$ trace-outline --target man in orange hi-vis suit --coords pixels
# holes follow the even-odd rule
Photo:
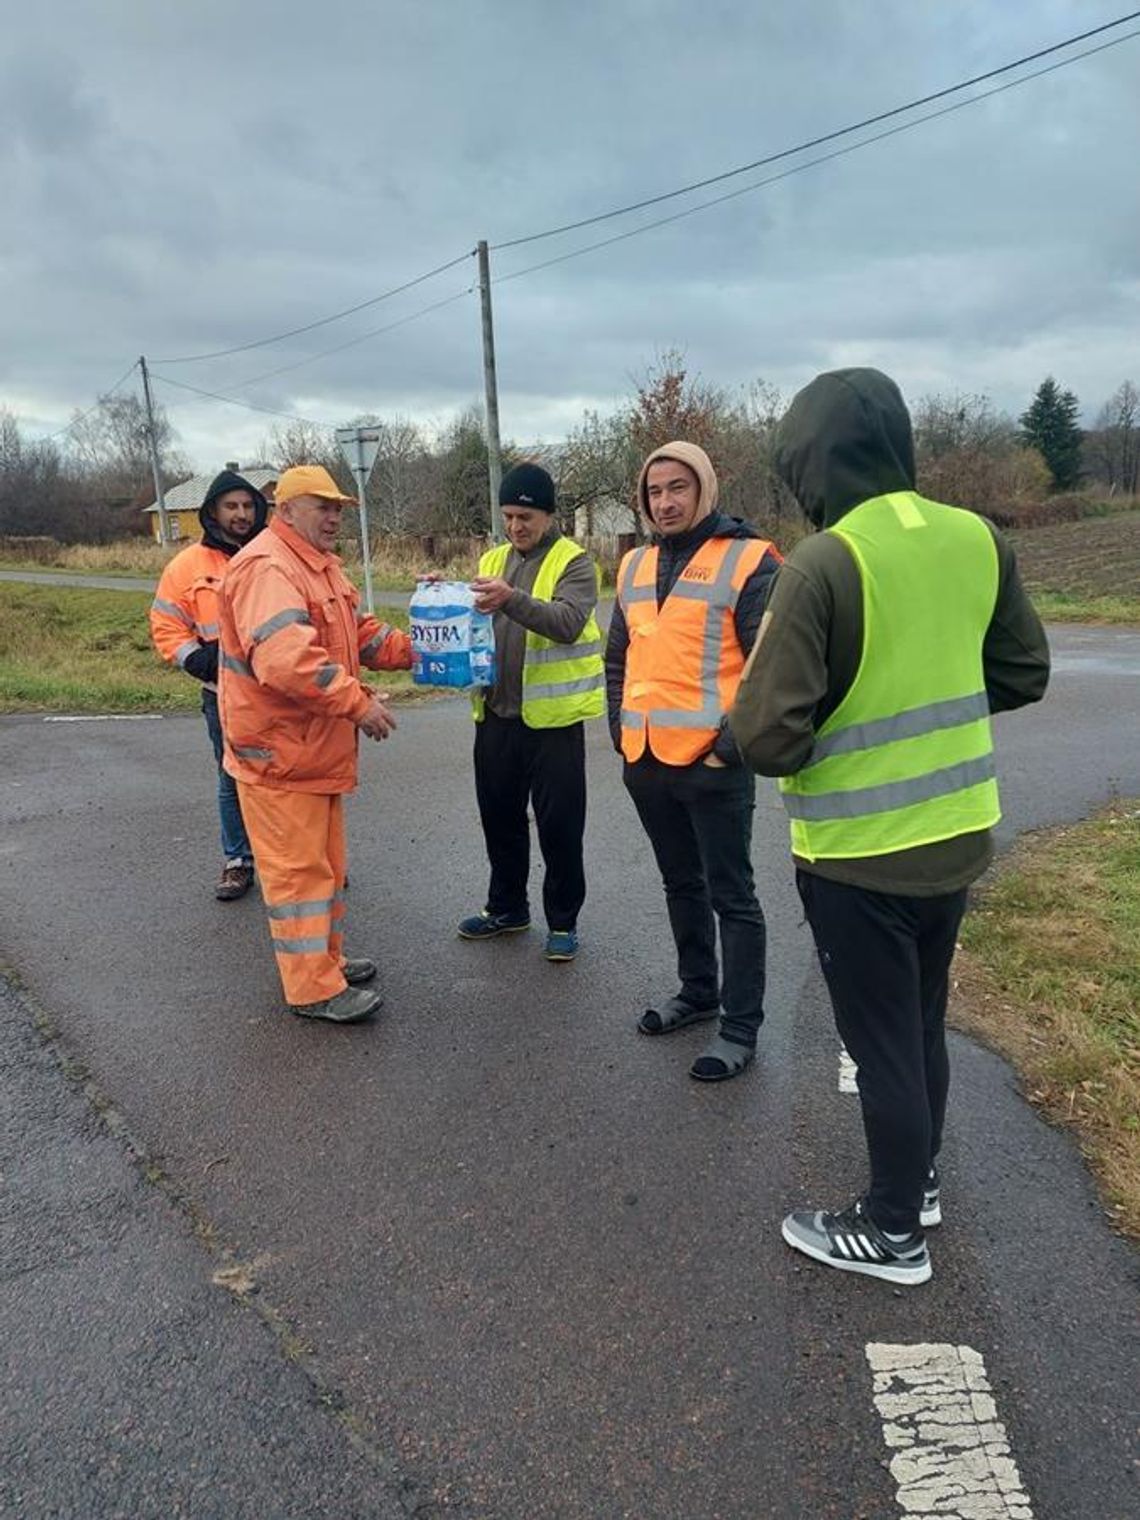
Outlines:
[[[361,663],[378,670],[411,668],[409,636],[358,611],[359,594],[344,574],[334,551],[345,503],[352,503],[321,466],[298,466],[282,472],[275,493],[275,513],[266,530],[232,560],[220,596],[220,692],[226,768],[236,780],[244,819],[252,842],[286,1001],[296,1015],[341,1023],[365,1019],[382,1006],[380,994],[364,985],[377,975],[373,960],[346,960],[342,951],[346,862],[342,797],[356,787],[358,732],[381,741],[397,727],[386,703],[359,680]]]

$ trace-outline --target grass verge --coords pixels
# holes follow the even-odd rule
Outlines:
[[[1093,596],[1047,590],[1031,592],[1032,599],[1040,617],[1045,621],[1090,624],[1140,626],[1140,598],[1107,595]]]
[[[150,593],[0,583],[0,712],[176,712],[197,710],[202,693],[197,681],[161,662],[150,643],[147,614],[152,598]],[[366,673],[369,682],[391,692],[394,700],[418,699],[424,690],[413,686],[408,672]],[[399,610],[383,609],[384,619],[405,628],[408,620]]]
[[[1140,1238],[1140,798],[1117,802],[1081,824],[1028,835],[983,885],[979,902],[964,922],[951,1021],[1010,1058],[1021,1076],[1028,1099],[1053,1122],[1074,1133],[1102,1188],[1114,1226],[1134,1238]]]

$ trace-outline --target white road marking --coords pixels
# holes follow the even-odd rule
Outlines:
[[[898,1504],[910,1520],[1033,1520],[1032,1510],[1010,1450],[1009,1439],[997,1413],[981,1354],[969,1347],[946,1344],[895,1345],[872,1343],[865,1347],[874,1382],[874,1402],[883,1421],[886,1444],[894,1453],[889,1466],[896,1483]]]
[[[839,1048],[839,1065],[838,1088],[839,1092],[857,1094],[858,1088],[856,1081],[857,1067],[842,1043]]]
[[[62,715],[44,716],[43,721],[47,723],[70,723],[116,721],[159,721],[162,715],[158,714],[92,714],[88,715]]]

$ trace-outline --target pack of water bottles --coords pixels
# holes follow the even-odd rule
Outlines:
[[[494,639],[492,614],[476,611],[474,593],[465,582],[418,580],[409,608],[413,682],[418,685],[458,688],[492,685],[494,680]]]

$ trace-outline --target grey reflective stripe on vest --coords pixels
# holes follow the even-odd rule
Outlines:
[[[242,659],[228,654],[223,651],[220,657],[221,664],[226,669],[251,679],[255,678],[251,666]]]
[[[648,547],[643,547],[633,552],[633,556],[629,562],[619,590],[618,599],[624,609],[630,602],[656,599],[656,583],[643,587],[635,587],[634,582],[641,563],[648,552]]]
[[[790,818],[811,821],[822,821],[861,818],[945,796],[991,780],[996,774],[994,755],[988,754],[910,779],[850,790],[819,795],[802,795],[792,792],[783,792],[783,801]]]
[[[256,644],[262,643],[279,630],[292,624],[309,624],[311,620],[308,612],[302,609],[289,608],[283,610],[269,619],[252,632],[252,642]]]
[[[271,936],[274,953],[281,954],[328,953],[328,937],[324,936],[293,939],[281,939]]]
[[[324,915],[331,913],[335,898],[327,898],[279,904],[267,907],[268,917],[272,919],[293,919]]]
[[[592,676],[563,682],[525,685],[523,695],[524,700],[555,698],[567,695],[574,695],[596,690],[604,686],[604,672],[599,672]]]
[[[989,715],[988,699],[984,691],[965,697],[947,699],[910,709],[895,715],[858,724],[829,733],[816,741],[808,761],[799,774],[831,755],[867,750],[892,742],[921,736],[983,719]]]
[[[175,662],[180,666],[184,666],[186,660],[192,653],[201,648],[201,646],[197,639],[193,639],[186,642],[179,647],[175,654]]]
[[[319,689],[323,689],[330,685],[342,668],[338,663],[325,663],[318,671],[315,677],[315,683]]]
[[[376,634],[361,647],[359,654],[363,657],[378,649],[392,632],[390,625],[381,624]]]
[[[718,685],[722,647],[721,628],[717,613],[734,609],[739,594],[732,581],[739,560],[749,540],[736,540],[729,545],[715,579],[710,582],[678,582],[668,595],[702,601],[707,604],[699,677],[702,696],[701,706],[694,710],[650,709],[643,718],[656,727],[679,729],[705,729],[718,727],[722,716]]]
[[[199,637],[209,639],[216,639],[219,635],[219,625],[216,623],[201,623],[196,625]]]
[[[602,644],[600,639],[580,643],[561,645],[538,649],[526,648],[523,662],[528,665],[535,665],[573,660],[602,653]]]
[[[160,611],[175,618],[187,626],[192,628],[194,624],[193,618],[181,607],[175,604],[156,597],[151,604],[151,610]]]
[[[249,746],[239,746],[235,744],[232,748],[235,755],[241,758],[268,761],[273,759],[273,752],[265,748]]]

